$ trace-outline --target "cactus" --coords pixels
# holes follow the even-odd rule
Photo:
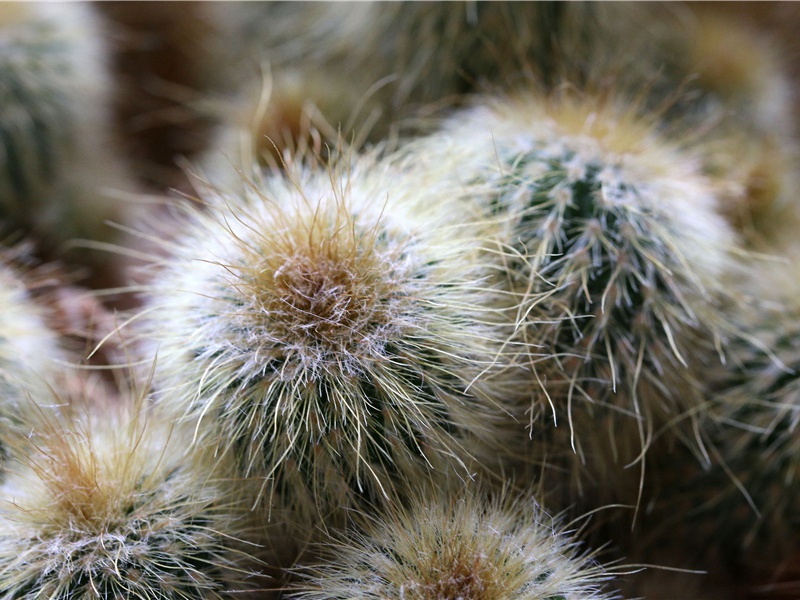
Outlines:
[[[64,384],[65,366],[72,358],[57,332],[50,327],[50,315],[47,307],[33,298],[28,289],[29,282],[36,278],[36,268],[28,269],[24,267],[25,253],[22,247],[12,248],[0,248],[0,399],[0,454],[4,463],[11,453],[16,429],[27,430],[30,426],[32,399],[48,393],[49,387]]]
[[[795,267],[783,260],[750,257],[746,276],[732,284],[731,292],[742,298],[742,304],[728,313],[741,333],[727,345],[727,362],[706,370],[707,391],[706,401],[697,412],[697,431],[703,453],[690,453],[688,448],[674,448],[671,453],[653,452],[649,461],[650,485],[646,506],[627,555],[630,560],[663,564],[706,572],[701,589],[693,597],[703,597],[712,584],[734,586],[729,592],[720,592],[722,598],[747,590],[747,597],[770,597],[769,590],[792,597],[798,593],[793,558],[800,548],[796,516],[798,507],[795,485],[798,472],[796,424],[798,417],[798,335]]]
[[[625,60],[630,49],[613,46],[619,38],[616,21],[642,23],[639,7],[628,6],[624,12],[593,3],[527,2],[483,2],[468,4],[401,2],[272,4],[255,3],[211,8],[219,31],[210,40],[228,49],[228,58],[219,70],[225,96],[217,113],[222,126],[215,144],[205,161],[206,170],[224,177],[254,156],[266,163],[296,147],[342,137],[355,149],[426,130],[445,110],[461,105],[471,92],[511,88],[524,81],[547,87],[560,84],[567,74],[588,78],[577,65],[595,65],[606,53]],[[240,152],[240,140],[245,139],[246,151]],[[231,103],[230,88],[239,92]]]
[[[114,238],[114,232],[104,221],[123,216],[122,202],[113,196],[114,191],[131,191],[133,187],[120,154],[114,146],[110,108],[112,93],[100,24],[88,4],[38,3],[0,10],[0,100],[4,108],[0,123],[0,147],[3,151],[0,163],[0,208],[5,232],[29,232],[46,253],[63,252],[65,242],[81,237],[104,241]]]
[[[92,250],[113,248],[108,220],[138,229],[110,190],[133,188],[112,139],[109,100],[123,87],[121,112],[153,167],[171,162],[176,146],[197,152],[213,119],[225,126],[212,157],[200,159],[211,183],[198,182],[196,207],[185,202],[121,254],[147,263],[133,286],[88,297],[14,251],[0,248],[0,598],[230,599],[264,594],[303,600],[349,598],[516,600],[610,599],[617,569],[603,569],[585,545],[608,544],[628,560],[694,571],[630,574],[626,596],[731,597],[767,573],[774,585],[747,590],[746,595],[799,594],[794,567],[798,549],[798,280],[791,267],[763,268],[754,250],[797,260],[798,209],[791,201],[795,154],[793,99],[779,51],[714,8],[674,3],[383,3],[187,5],[169,9],[101,8],[121,26],[112,49],[91,4],[0,4],[0,235],[28,235],[48,260],[83,236]],[[85,362],[135,361],[148,391],[107,398],[63,365],[74,361],[68,339],[105,342]],[[99,302],[121,302],[124,291],[141,299],[118,330]],[[591,514],[592,526],[568,533],[563,518],[549,518],[549,514]],[[511,473],[525,493],[496,488]],[[176,179],[151,170],[138,173],[153,183]],[[120,77],[110,80],[105,57],[113,55]],[[169,56],[142,74],[140,58],[163,58]],[[150,86],[136,94],[128,81]]]
[[[509,289],[529,297],[518,312],[518,323],[532,347],[557,357],[559,368],[539,378],[552,402],[532,406],[530,418],[535,441],[561,435],[562,441],[535,453],[551,457],[572,446],[583,462],[583,437],[597,450],[597,422],[618,423],[607,432],[612,442],[599,462],[620,465],[639,460],[663,427],[694,445],[694,413],[706,402],[698,371],[720,362],[720,348],[735,331],[723,316],[734,303],[725,284],[735,271],[732,257],[738,246],[733,230],[720,213],[714,187],[702,175],[697,156],[677,149],[660,137],[652,124],[608,99],[563,95],[547,99],[530,92],[506,99],[483,99],[472,109],[455,115],[437,133],[409,145],[396,161],[438,173],[468,202],[477,202],[502,230],[496,243],[510,255],[503,275]],[[625,457],[616,454],[631,436],[640,441],[638,449]],[[568,432],[563,434],[548,427],[554,421]],[[601,484],[612,490],[615,486],[599,477]]]
[[[655,79],[649,105],[667,101],[662,118],[669,123],[675,136],[687,136],[700,146],[705,172],[719,181],[725,190],[720,207],[737,227],[755,238],[767,235],[776,212],[786,208],[788,191],[793,189],[791,164],[795,154],[791,84],[786,74],[785,61],[767,35],[760,34],[749,24],[700,5],[690,8],[679,26],[667,27],[654,47],[652,62],[657,65],[660,61],[663,75]],[[682,88],[679,94],[674,91],[677,84]]]
[[[32,446],[17,463],[2,488],[3,501],[0,510],[0,597],[10,600],[41,598],[64,599],[117,598],[175,600],[187,598],[214,599],[241,597],[256,564],[236,537],[243,534],[246,512],[209,455],[184,456],[187,440],[168,424],[159,424],[145,415],[142,401],[92,406],[74,401],[56,411],[42,407],[33,436],[18,443]]]
[[[594,554],[583,549],[575,534],[567,531],[562,522],[547,515],[533,499],[504,494],[491,497],[484,492],[467,488],[433,491],[423,486],[426,493],[416,493],[407,507],[395,506],[386,514],[370,519],[364,532],[353,532],[347,537],[329,544],[329,561],[301,571],[305,581],[295,585],[290,597],[299,600],[343,600],[353,598],[371,600],[468,598],[472,600],[597,600],[619,597],[603,590],[615,576],[599,565]]]
[[[197,419],[197,434],[211,436],[203,443],[236,453],[244,475],[263,478],[271,497],[328,511],[359,498],[374,502],[391,495],[395,480],[434,468],[455,468],[464,472],[473,458],[497,462],[497,449],[510,445],[523,428],[505,425],[512,403],[530,394],[527,376],[514,364],[513,321],[503,314],[510,301],[487,282],[494,267],[482,246],[486,226],[466,216],[464,206],[441,201],[447,191],[428,187],[423,180],[364,157],[328,170],[295,164],[287,177],[268,173],[252,182],[246,195],[227,195],[218,190],[206,190],[208,210],[186,218],[181,235],[166,245],[166,258],[155,264],[139,331],[157,347],[156,383],[164,398],[159,400],[179,418]]]
[[[774,567],[780,556],[788,556],[800,549],[800,533],[796,516],[800,507],[795,487],[800,470],[800,448],[797,437],[797,427],[800,411],[798,372],[799,367],[797,312],[763,308],[761,315],[748,317],[747,330],[755,340],[751,343],[739,342],[731,351],[731,364],[713,376],[715,391],[704,414],[703,433],[709,459],[704,465],[677,462],[659,467],[667,483],[657,514],[661,522],[655,531],[663,533],[662,527],[671,527],[672,536],[684,535],[687,524],[693,537],[699,532],[713,533],[713,543],[726,561],[747,560],[751,563]],[[705,546],[700,545],[697,550],[701,555]],[[679,513],[681,522],[674,522]]]
[[[335,126],[349,122],[354,109],[360,106],[364,117],[380,112],[383,120],[372,139],[381,139],[405,115],[413,115],[413,108],[443,101],[458,102],[458,96],[480,88],[487,81],[506,83],[537,70],[542,77],[551,77],[558,61],[556,47],[562,34],[570,35],[588,25],[598,11],[592,5],[582,4],[566,7],[550,2],[520,4],[508,3],[485,3],[451,6],[405,2],[380,3],[357,3],[290,5],[242,5],[232,9],[216,9],[219,35],[227,41],[240,78],[253,74],[244,67],[267,62],[278,72],[300,68],[307,79],[322,77],[346,93],[333,95],[339,100],[350,99],[348,104],[331,105],[324,95],[310,97],[328,107]],[[335,72],[335,78],[324,77],[325,72]],[[221,75],[230,81],[231,69]]]

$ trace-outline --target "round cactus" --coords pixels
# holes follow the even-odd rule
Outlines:
[[[66,371],[65,365],[72,359],[58,333],[50,327],[48,310],[33,298],[27,287],[31,273],[24,271],[17,259],[18,250],[10,248],[0,248],[0,456],[5,460],[11,451],[11,440],[17,435],[15,429],[28,430],[32,415],[33,399],[48,395],[50,386],[61,386]]]
[[[162,390],[160,402],[180,418],[197,419],[197,434],[210,436],[204,442],[236,453],[245,475],[260,477],[274,497],[330,510],[358,497],[373,502],[391,493],[396,476],[447,464],[463,469],[474,458],[497,462],[497,449],[512,444],[515,429],[504,425],[512,403],[531,394],[522,369],[514,365],[513,320],[503,314],[511,302],[490,280],[493,264],[484,256],[485,225],[472,221],[460,205],[440,201],[446,191],[427,187],[424,181],[365,158],[329,171],[295,165],[287,177],[268,174],[254,182],[246,194],[227,196],[219,190],[207,190],[209,210],[190,215],[152,276],[140,328],[157,352],[156,385]]]
[[[668,145],[648,122],[606,100],[564,96],[546,100],[532,93],[502,100],[485,100],[473,109],[457,114],[437,133],[409,145],[398,160],[440,174],[465,199],[477,201],[502,230],[496,243],[509,255],[502,275],[508,288],[527,297],[516,318],[531,347],[556,357],[559,367],[540,378],[550,400],[534,406],[530,417],[537,441],[561,434],[562,440],[544,451],[549,458],[571,448],[584,460],[583,439],[595,443],[599,421],[615,424],[607,430],[612,441],[600,460],[620,466],[640,459],[655,438],[666,426],[692,444],[694,413],[705,401],[700,371],[720,361],[720,346],[734,332],[723,316],[731,300],[725,283],[735,270],[731,252],[737,249],[737,239],[728,222],[721,216],[714,187],[702,176],[698,157]],[[631,436],[640,443],[625,457],[619,453]],[[671,427],[685,421],[687,428]],[[615,487],[601,478],[600,485]],[[554,419],[560,430],[549,427]]]
[[[230,481],[222,478],[211,456],[184,456],[187,441],[167,424],[158,424],[144,415],[140,401],[134,409],[120,404],[107,406],[102,416],[98,406],[61,408],[58,417],[43,407],[37,427],[28,441],[33,447],[12,471],[2,489],[3,500],[0,506],[0,597],[7,599],[51,598],[55,599],[119,598],[173,600],[189,598],[207,599],[238,598],[247,590],[256,564],[236,537],[243,534],[248,510],[230,490]]]
[[[444,491],[417,493],[406,508],[395,505],[388,514],[370,520],[364,533],[353,533],[347,538],[330,544],[328,562],[302,571],[305,581],[296,585],[289,597],[301,600],[343,600],[353,598],[376,600],[467,598],[471,600],[599,600],[619,597],[605,590],[614,575],[598,564],[594,555],[582,548],[577,536],[565,530],[561,522],[548,516],[533,500],[504,495],[492,498],[481,492],[462,488],[456,493]]]
[[[705,374],[708,390],[705,403],[697,412],[697,434],[701,444],[691,453],[688,448],[676,448],[670,453],[651,453],[648,506],[634,535],[630,560],[663,564],[665,560],[677,567],[705,571],[708,575],[700,580],[705,591],[714,582],[741,590],[750,588],[755,597],[769,597],[768,590],[796,596],[796,572],[792,558],[800,550],[797,519],[798,499],[794,489],[800,463],[797,459],[798,384],[796,371],[800,365],[797,318],[796,271],[787,261],[759,258],[748,262],[748,276],[733,284],[731,291],[742,298],[742,305],[728,313],[741,333],[726,347],[726,362],[709,369]],[[781,285],[774,282],[777,275],[784,280]],[[721,594],[728,598],[733,590]]]
[[[101,27],[91,7],[81,4],[41,3],[0,9],[0,97],[4,110],[0,122],[0,210],[4,232],[20,230],[31,233],[45,252],[64,251],[63,243],[78,238],[106,241],[113,238],[115,231],[106,224],[107,219],[120,219],[124,213],[121,200],[113,195],[115,191],[131,191],[133,186],[113,141],[111,108],[112,94]]]
[[[770,39],[742,20],[737,20],[714,9],[697,6],[681,19],[681,26],[666,27],[658,42],[654,44],[653,60],[662,62],[662,75],[655,79],[649,103],[666,102],[663,119],[670,123],[677,135],[686,136],[700,146],[704,170],[720,182],[724,191],[721,208],[729,219],[746,233],[763,235],[770,227],[770,218],[777,210],[786,209],[787,191],[793,189],[791,166],[796,152],[793,138],[795,131],[791,85],[786,69],[786,62]]]
[[[755,342],[736,344],[729,367],[715,376],[717,392],[711,399],[703,425],[704,442],[708,449],[709,461],[704,467],[677,464],[668,470],[666,465],[660,469],[671,483],[660,512],[675,514],[676,507],[681,507],[681,524],[689,523],[693,535],[698,531],[713,532],[714,545],[719,546],[728,560],[746,558],[766,565],[767,557],[800,551],[800,531],[796,517],[800,504],[794,489],[800,470],[800,442],[797,435],[797,427],[800,420],[800,385],[797,374],[800,367],[800,352],[796,311],[777,312],[766,308],[757,319],[750,319],[749,330]],[[673,523],[678,531],[674,517],[664,519],[665,524]]]

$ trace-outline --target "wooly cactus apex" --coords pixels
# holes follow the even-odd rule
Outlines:
[[[2,489],[0,509],[0,597],[8,600],[42,598],[64,599],[119,598],[173,600],[190,598],[215,599],[242,597],[259,563],[247,554],[248,546],[236,539],[243,534],[248,510],[230,490],[230,482],[216,473],[213,458],[198,454],[188,458],[184,452],[189,443],[168,425],[157,424],[144,415],[142,401],[127,405],[106,405],[105,415],[87,414],[87,404],[41,410],[33,436],[17,441],[32,446],[14,467]]]
[[[179,419],[195,420],[199,442],[237,454],[244,475],[261,477],[272,501],[330,510],[354,502],[374,502],[391,495],[398,476],[414,481],[413,472],[454,468],[466,475],[474,458],[494,464],[525,431],[506,423],[514,401],[530,396],[528,377],[516,361],[512,319],[505,314],[513,300],[490,282],[494,263],[484,256],[485,224],[465,216],[464,206],[443,201],[445,191],[366,157],[329,170],[290,164],[288,175],[260,175],[244,196],[207,189],[208,210],[190,215],[180,227],[182,233],[166,245],[166,257],[156,264],[138,329],[157,352],[156,382],[159,402]]]

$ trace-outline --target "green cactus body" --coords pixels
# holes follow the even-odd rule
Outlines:
[[[2,489],[3,501],[0,510],[0,597],[7,599],[94,599],[117,598],[173,600],[192,598],[216,600],[243,596],[257,561],[242,551],[243,544],[237,541],[247,510],[230,490],[228,481],[215,478],[213,460],[194,462],[184,454],[186,440],[168,427],[157,426],[140,415],[126,415],[127,408],[115,406],[102,416],[79,417],[79,410],[67,409],[63,422],[54,420],[51,414],[40,423],[31,439],[36,448],[15,466]]]
[[[509,496],[490,497],[469,489],[431,491],[414,493],[407,507],[394,506],[388,513],[371,519],[363,532],[352,532],[348,538],[330,543],[328,562],[304,570],[304,582],[296,585],[289,597],[304,600],[341,600],[353,598],[368,600],[436,600],[456,598],[475,600],[548,600],[609,599],[617,596],[604,590],[614,575],[599,565],[592,554],[580,549],[578,541],[532,501],[514,500]]]
[[[505,405],[529,394],[523,371],[513,365],[512,322],[502,314],[508,301],[489,281],[492,266],[483,257],[484,226],[465,219],[463,207],[431,203],[425,183],[364,158],[349,170],[294,168],[288,179],[272,174],[258,180],[247,195],[230,197],[209,189],[210,211],[187,220],[183,235],[172,242],[148,293],[143,332],[158,349],[156,379],[162,403],[180,417],[198,419],[197,434],[210,436],[206,442],[237,453],[245,475],[263,478],[272,497],[327,510],[359,499],[376,502],[391,493],[395,480],[445,465],[461,470],[477,456],[497,461],[496,450],[511,442],[515,429],[497,430],[512,410]]]
[[[532,331],[533,340],[555,348],[569,374],[569,381],[584,387],[589,396],[600,402],[617,389],[634,390],[638,377],[657,385],[663,373],[678,369],[687,350],[684,343],[674,338],[684,329],[701,327],[688,302],[704,293],[676,242],[683,232],[671,231],[668,214],[643,196],[636,184],[627,184],[622,173],[601,163],[583,162],[572,151],[540,162],[534,149],[532,169],[518,157],[507,180],[499,183],[498,210],[507,211],[514,217],[515,249],[531,255],[521,273],[524,282],[535,278],[543,283],[533,293],[541,295],[530,314],[533,329],[542,329],[536,321],[545,319],[552,323],[543,341]]]
[[[69,72],[69,66],[63,58],[69,43],[57,35],[54,23],[34,22],[23,27],[13,36],[6,35],[0,38],[3,48],[3,59],[0,63],[0,100],[4,106],[3,127],[0,133],[5,158],[0,189],[0,198],[7,212],[19,219],[26,200],[46,193],[52,185],[61,167],[59,163],[73,148],[75,134],[71,117],[69,102],[59,90],[58,82]]]
[[[473,109],[457,114],[436,133],[403,149],[398,160],[412,168],[429,169],[445,177],[466,201],[481,204],[488,218],[500,224],[499,246],[509,255],[500,272],[508,288],[526,297],[516,319],[528,342],[542,354],[554,356],[559,366],[538,379],[552,402],[533,406],[530,416],[535,441],[554,436],[566,438],[536,452],[551,458],[574,451],[582,461],[621,465],[639,460],[661,429],[668,429],[694,447],[694,413],[706,400],[698,372],[720,362],[720,348],[734,330],[724,319],[725,307],[733,302],[724,286],[734,267],[730,252],[736,248],[736,236],[719,212],[713,189],[701,173],[697,157],[670,147],[646,122],[606,101],[565,97],[546,100],[531,93],[506,99],[484,99]],[[588,455],[599,450],[597,426],[609,422],[608,435],[614,438],[600,459]],[[623,455],[618,454],[630,436],[640,442]],[[600,485],[614,491],[612,480],[598,475]],[[551,429],[553,419],[563,430]]]

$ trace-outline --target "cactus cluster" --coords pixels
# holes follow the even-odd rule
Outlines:
[[[142,5],[141,10],[81,3],[0,5],[0,444],[0,599],[185,599],[608,600],[625,597],[690,598],[799,596],[798,397],[797,209],[792,198],[796,149],[790,53],[751,27],[714,7],[677,3],[253,3]],[[203,140],[189,156],[174,157],[183,146],[165,131]],[[143,97],[114,98],[144,81]],[[107,257],[65,251],[76,247],[108,250]],[[158,93],[169,110],[145,109]],[[129,59],[156,55],[162,47],[161,65]],[[153,163],[130,158],[150,147]]]

